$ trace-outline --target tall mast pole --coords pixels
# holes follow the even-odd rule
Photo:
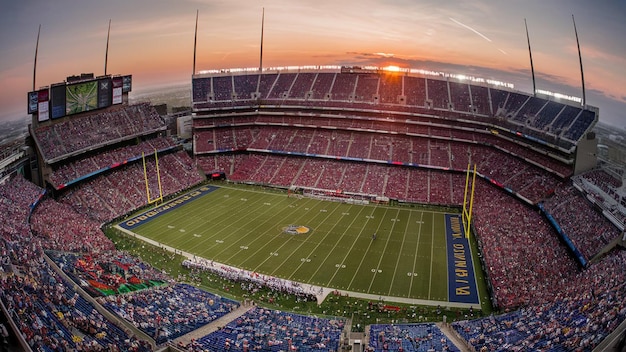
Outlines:
[[[109,21],[107,37],[105,55],[104,70],[104,74],[106,77],[107,73],[108,53],[109,47],[110,32],[111,24],[111,18]]]
[[[36,44],[34,59],[33,72],[33,76],[32,91],[34,91],[36,87],[36,69],[37,63],[38,47],[40,35],[41,25],[40,23],[39,26]]]
[[[262,74],[263,63],[262,65],[263,59],[263,45],[264,27],[264,9],[263,7],[262,18],[261,34],[260,49],[260,57],[259,70]]]
[[[579,59],[582,87],[582,106],[585,107],[586,105],[586,101],[585,84],[583,68],[582,59],[579,41],[574,16],[572,13],[572,17],[575,33],[577,46]]]
[[[529,53],[530,61],[531,72],[533,87],[533,96],[537,97],[536,96],[536,83],[534,69],[532,54],[527,25],[526,19],[524,19],[525,26],[527,39]]]
[[[198,20],[199,10],[197,10],[196,17],[195,29],[194,34],[194,40],[193,59],[193,67],[192,78],[194,74],[195,76],[196,70],[196,58],[197,42],[197,38]]]

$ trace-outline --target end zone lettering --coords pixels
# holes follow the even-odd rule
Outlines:
[[[464,234],[462,229],[460,216],[447,214],[445,218],[446,220],[446,241],[448,256],[448,286],[449,300],[453,302],[479,304],[478,294],[469,244],[467,239]]]
[[[132,229],[161,214],[165,213],[178,207],[196,198],[209,193],[217,189],[215,186],[205,186],[198,190],[193,191],[177,198],[167,203],[145,212],[130,219],[122,223],[118,224],[121,227],[128,230]]]

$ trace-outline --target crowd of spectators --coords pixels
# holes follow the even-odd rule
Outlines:
[[[100,304],[130,322],[135,326],[149,335],[159,344],[172,340],[209,323],[227,314],[239,306],[237,302],[221,297],[187,284],[174,284],[176,285],[155,287],[138,291],[128,295],[113,295],[97,298]]]
[[[614,222],[617,222],[621,228],[626,228],[626,193],[623,187],[624,170],[614,168],[609,171],[604,169],[597,169],[572,177],[572,182],[590,196],[594,203],[612,216]]]
[[[2,254],[10,263],[2,266],[5,273],[0,281],[2,288],[1,298],[26,340],[33,349],[94,351],[111,350],[143,351],[151,349],[149,345],[137,339],[105,318],[72,287],[77,284],[98,297],[97,291],[89,288],[100,288],[100,302],[103,306],[129,321],[160,343],[176,338],[222,316],[237,307],[237,303],[184,284],[146,288],[119,295],[125,283],[138,285],[149,281],[172,282],[167,276],[138,260],[112,248],[112,244],[97,227],[96,223],[73,211],[66,205],[45,198],[32,215],[34,232],[30,232],[27,220],[31,205],[41,195],[41,189],[18,177],[0,187],[2,215]],[[328,350],[338,343],[342,324],[331,335],[324,320],[308,317],[287,317],[286,319],[299,321],[298,329],[308,333],[304,345],[309,341],[318,350]],[[315,295],[305,293],[305,288],[294,282],[249,274],[251,281],[238,280],[250,287],[259,280],[264,280],[264,285],[273,289],[315,299]],[[65,282],[43,259],[44,247],[47,254],[74,282]],[[108,292],[102,287],[117,288]],[[79,238],[81,231],[88,236]],[[266,311],[258,317],[268,315]],[[225,271],[225,275],[234,275]]]
[[[100,223],[109,221],[148,204],[143,163],[135,162],[75,186],[60,197],[60,202],[68,204],[79,213],[87,215]],[[146,166],[150,196],[150,200],[158,199],[160,194],[159,185],[164,197],[181,191],[201,182],[203,178],[198,171],[193,160],[183,150],[159,156],[158,162],[160,177],[157,175],[155,158],[146,158]]]
[[[219,330],[198,339],[185,346],[187,351],[240,351],[245,352],[260,351],[293,351],[316,352],[339,351],[340,336],[343,330],[345,321],[341,319],[328,319],[282,312],[282,311],[266,309],[259,307],[254,307]]]
[[[34,211],[31,217],[31,228],[34,233],[46,239],[42,244],[44,249],[52,249],[65,251],[97,253],[114,249],[114,245],[101,231],[99,223],[77,213],[73,208],[66,204],[60,203],[50,198],[45,198],[37,207]]]
[[[594,169],[594,170],[584,173],[578,176],[578,177],[586,180],[599,188],[607,194],[615,199],[619,199],[619,195],[617,190],[622,187],[622,180],[602,169]]]
[[[43,191],[18,176],[0,187],[2,276],[0,297],[33,349],[119,350],[146,351],[149,347],[109,321],[71,287],[76,283],[93,281],[116,289],[99,302],[162,343],[174,339],[231,311],[238,304],[184,284],[148,288],[125,295],[116,295],[125,282],[140,283],[144,280],[169,281],[160,273],[116,250],[97,226],[147,204],[143,165],[135,163],[77,185],[62,196],[61,201],[43,200],[28,219],[34,202]],[[504,310],[521,309],[507,315],[460,323],[454,327],[476,348],[593,348],[626,317],[625,251],[612,253],[582,273],[545,219],[538,212],[484,181],[478,181],[473,219],[495,304]],[[202,151],[253,148],[305,153],[312,151],[329,156],[418,163],[443,168],[465,169],[467,162],[478,163],[479,171],[535,202],[556,188],[555,195],[545,203],[578,247],[589,257],[615,236],[591,208],[582,214],[570,204],[584,201],[572,187],[555,188],[560,182],[551,172],[532,165],[539,164],[567,176],[572,168],[542,154],[487,133],[473,133],[422,123],[388,123],[378,118],[315,118],[260,115],[257,119],[245,117],[248,126],[209,128],[200,133]],[[460,205],[465,175],[389,165],[252,153],[209,156],[197,159],[206,172],[223,169],[235,180],[290,186],[294,184],[350,192],[397,196],[401,200]],[[248,350],[285,347],[306,351],[337,349],[343,321],[325,320],[256,308],[217,332],[186,346],[191,350],[216,349]],[[37,128],[34,137],[47,161],[160,131],[165,125],[151,105],[141,104],[87,114]],[[162,185],[163,195],[171,195],[202,181],[194,161],[183,151],[159,156],[160,181],[156,174],[156,160],[147,157],[149,192],[155,200]],[[129,147],[113,149],[56,167],[50,178],[56,186],[143,152],[173,145],[169,139],[158,138]],[[315,300],[316,289],[287,281],[197,260],[185,262],[191,268],[210,271],[246,286],[260,285]],[[439,342],[446,348],[434,328],[423,330],[391,325],[374,327],[375,351],[398,345],[403,336],[409,336],[405,350]],[[428,80],[428,85],[415,87],[434,108],[456,109],[456,105],[466,105],[480,93],[441,81]],[[335,100],[376,101],[375,74],[364,78],[359,89],[357,76],[338,75],[331,94]],[[298,76],[261,75],[259,91],[271,99],[285,99]],[[532,112],[543,103],[514,93],[500,94],[505,119],[524,121],[513,112]],[[212,98],[233,99],[239,85],[247,81],[239,79],[214,85],[221,90]],[[578,113],[571,130],[563,132],[573,139],[579,138],[594,116]],[[43,248],[62,269],[76,282],[65,282],[43,259]],[[372,131],[380,129],[404,131],[422,135],[401,137],[402,141]],[[306,78],[314,95],[324,91],[318,86],[329,80]],[[544,117],[525,121],[551,127],[554,118]],[[304,121],[304,125],[341,127],[337,129],[288,128]],[[391,103],[395,97],[383,94],[382,101]],[[462,94],[449,102],[452,89]],[[382,82],[397,90],[399,82]]]
[[[571,182],[559,185],[552,196],[543,202],[544,207],[547,212],[552,215],[561,228],[587,260],[592,258],[608,244],[620,235],[619,229],[614,225],[601,213],[595,210],[592,205],[579,190],[574,187]]]
[[[244,75],[204,78],[194,80],[194,104],[199,108],[233,105],[249,101],[253,93],[268,103],[293,100],[294,104],[306,106],[314,99],[316,106],[359,107],[371,108],[372,103],[385,103],[385,109],[416,112],[425,111],[430,114],[442,114],[431,109],[444,110],[447,116],[455,116],[482,121],[491,116],[497,116],[503,120],[500,124],[509,124],[523,128],[532,127],[525,132],[546,138],[544,130],[577,142],[594,121],[595,114],[590,111],[564,105],[556,102],[530,96],[526,94],[497,89],[474,86],[465,82],[444,81],[439,79],[408,76],[389,76],[382,74],[353,74],[318,72],[314,80],[310,72],[283,72],[279,74],[273,73]]]
[[[475,320],[456,322],[451,325],[477,351],[545,350],[558,351],[592,350],[626,318],[626,255],[626,251],[613,252],[591,267],[559,285],[552,299],[542,304],[532,304],[514,312],[498,316],[492,316]]]
[[[65,282],[44,260],[42,247],[55,245],[47,238],[29,230],[28,218],[31,206],[41,198],[42,190],[19,176],[17,176],[0,185],[0,225],[2,261],[2,272],[0,276],[0,299],[9,312],[9,316],[17,325],[19,331],[33,350],[121,351],[149,351],[151,347],[109,321],[75,291],[72,283]],[[106,240],[103,236],[92,240],[97,241]]]
[[[446,140],[434,140],[423,137],[403,137],[396,141],[388,135],[365,131],[364,127],[357,125],[367,122],[355,118],[345,120],[356,125],[362,132],[353,131],[317,129],[313,132],[310,128],[289,127],[272,125],[255,126],[253,132],[249,126],[224,127],[197,132],[195,140],[197,151],[201,153],[252,149],[283,153],[315,153],[321,156],[365,159],[385,163],[392,161],[396,163],[415,164],[438,168],[466,170],[468,163],[476,164],[478,172],[519,193],[531,202],[536,203],[552,192],[560,180],[553,172],[568,175],[568,166],[537,153],[506,140],[500,140],[490,134],[479,143],[468,143],[459,139],[467,136],[455,136],[456,140],[450,140],[450,133],[456,131],[449,128],[438,130],[433,127],[424,127],[426,136],[435,132],[447,135]],[[246,181],[270,183],[273,175],[266,172],[258,172]],[[296,184],[295,180],[281,176],[282,185]],[[447,194],[435,203],[450,204],[450,198]],[[279,124],[278,117],[267,116],[263,115],[257,119],[277,120],[273,124]],[[340,120],[331,119],[334,127]],[[353,192],[362,192],[360,185]],[[534,164],[546,165],[547,170]],[[245,180],[236,175],[235,180]],[[313,126],[318,121],[309,121]],[[495,148],[492,143],[501,144]],[[283,174],[292,170],[282,170]],[[280,117],[289,121],[288,117]],[[529,163],[525,159],[534,161]],[[223,170],[228,173],[232,170]]]
[[[96,223],[85,216],[75,212],[68,206],[50,199],[43,199],[35,209],[31,218],[33,232],[29,227],[28,218],[33,203],[39,199],[43,191],[21,177],[16,177],[0,186],[0,203],[2,246],[1,298],[25,339],[34,350],[74,350],[85,351],[119,350],[136,351],[151,350],[150,346],[132,336],[109,321],[72,288],[76,283],[84,287],[90,281],[100,288],[105,282],[109,287],[122,282],[139,286],[143,283],[158,281],[162,283],[169,282],[167,276],[125,253],[114,250],[112,242],[105,237]],[[211,299],[218,300],[210,294],[191,288],[179,285],[163,289],[159,301],[170,302],[170,311],[175,311],[189,319],[195,319],[198,307],[190,311],[181,309],[189,304],[190,296],[196,296],[208,306]],[[43,249],[49,249],[48,254],[64,272],[74,279],[74,283],[65,282],[48,264],[43,258]],[[220,314],[224,311],[223,307],[214,306],[215,314]],[[185,321],[175,320],[177,326],[186,325]],[[179,297],[183,292],[192,292],[189,296]],[[160,336],[168,333],[164,330],[159,332]],[[227,307],[234,302],[226,302]]]
[[[165,124],[152,105],[146,103],[134,105],[115,107],[77,116],[55,124],[41,126],[34,130],[34,135],[41,152],[46,160],[54,159],[69,154],[81,151],[147,134],[151,131],[157,131],[164,128]]]
[[[467,154],[472,148],[487,147],[522,158],[564,177],[569,176],[572,171],[572,166],[559,161],[534,148],[526,141],[511,141],[469,124],[457,124],[453,126],[439,127],[431,126],[438,121],[397,120],[379,117],[339,116],[328,118],[306,115],[260,115],[232,118],[196,119],[193,125],[198,127],[196,135],[196,151],[200,153],[211,151],[235,150],[248,148],[267,149],[269,138],[263,136],[257,141],[258,131],[269,129],[266,134],[271,135],[282,128],[295,130],[294,138],[281,141],[279,150],[326,155],[360,157],[368,157],[358,153],[369,153],[369,148],[351,148],[352,154],[348,155],[345,150],[346,145],[327,151],[328,141],[353,139],[353,144],[364,138],[363,143],[369,144],[372,150],[370,158],[377,160],[428,163],[428,161],[412,160],[410,155],[420,150],[420,145],[426,143],[422,149],[427,149],[428,138],[437,137],[441,142],[453,141],[449,146],[454,149],[458,146],[465,147],[463,153],[455,153],[441,163],[432,165],[446,166],[452,162],[452,167],[463,168],[467,165]],[[387,148],[377,152],[378,140],[388,140]],[[346,134],[345,130],[355,131],[351,137],[341,137]],[[373,131],[394,132],[393,138],[389,135]],[[280,134],[273,137],[280,141]],[[322,142],[321,148],[315,146]],[[215,127],[208,130],[204,127]],[[474,154],[482,154],[482,150]],[[323,129],[330,126],[331,130]],[[409,132],[412,136],[404,135]],[[373,142],[368,137],[372,136]]]
[[[55,273],[41,257],[28,261],[26,269],[18,274],[4,277],[0,283],[2,287],[0,295],[12,318],[18,325],[20,332],[33,350],[119,351],[147,351],[151,349],[149,344],[135,338],[128,332],[112,323],[96,310],[94,306],[72,289],[73,284],[66,282]]]
[[[402,351],[407,352],[449,351],[460,351],[453,343],[448,341],[446,335],[434,324],[422,323],[424,324],[376,324],[370,325],[369,338],[369,344],[365,351],[370,352]]]
[[[240,182],[254,182],[260,184],[272,184],[285,187],[296,186],[335,190],[339,189],[346,192],[385,196],[403,201],[448,205],[458,205],[462,203],[465,184],[465,174],[411,167],[351,161],[342,161],[323,158],[303,158],[295,156],[272,154],[248,153],[250,154],[220,154],[200,157],[199,164],[206,173],[217,170],[224,171],[229,179]],[[557,184],[557,179],[533,166],[519,165],[520,169],[516,172],[505,166],[510,165],[498,158],[498,154],[491,154],[491,158],[481,164],[479,171],[490,170],[489,166],[494,166],[495,171],[485,172],[487,177],[494,177],[494,174],[505,175],[509,183],[503,185],[518,191],[532,202],[538,201],[551,192]]]
[[[23,335],[33,350],[124,351],[143,351],[152,349],[149,345],[133,337],[100,314],[91,304],[71,288],[76,284],[102,288],[103,284],[120,289],[122,283],[133,284],[137,287],[149,282],[172,282],[165,274],[122,252],[114,250],[112,244],[93,221],[72,211],[68,206],[49,199],[43,200],[32,215],[33,227],[38,230],[31,232],[27,220],[31,204],[39,198],[42,190],[20,177],[16,177],[0,187],[0,205],[2,217],[2,256],[9,261],[2,266],[0,297]],[[140,290],[128,295],[114,295],[120,292],[108,292],[112,298],[105,305],[123,317],[136,323],[160,343],[190,331],[229,312],[238,304],[187,285],[178,284],[166,287]],[[52,249],[46,253],[74,282],[65,282],[43,259],[43,248]]]
[[[40,240],[34,237],[31,232],[29,227],[28,220],[33,203],[39,198],[42,193],[42,189],[27,181],[22,176],[14,176],[0,186],[0,233],[1,237],[0,246],[2,258],[2,264],[0,267],[3,272],[9,274],[12,272],[13,264],[18,265],[23,265],[34,258],[38,257],[39,252],[37,251]]]
[[[135,145],[127,146],[104,151],[96,155],[89,156],[75,161],[64,164],[58,167],[50,174],[49,179],[53,186],[58,187],[76,179],[94,172],[126,161],[131,158],[141,156],[143,152],[146,155],[153,154],[155,150],[160,150],[175,146],[175,142],[172,139],[164,137],[159,137],[152,139],[143,141]]]
[[[473,210],[473,222],[487,273],[492,287],[494,300],[500,309],[509,309],[533,303],[542,303],[551,301],[558,290],[578,273],[579,269],[554,230],[543,216],[538,211],[514,198],[510,195],[482,180],[477,180]]]
[[[529,346],[536,348],[559,346],[565,350],[574,345],[594,346],[624,318],[626,289],[623,268],[626,263],[624,251],[613,253],[583,272],[578,269],[547,223],[531,208],[511,199],[510,195],[484,182],[479,182],[476,201],[474,221],[496,302],[503,308],[525,307],[511,316],[489,318],[474,322],[461,323],[459,329],[473,346]],[[43,297],[41,302],[64,302],[63,299],[55,301],[45,295],[62,291],[67,300],[82,300],[41,259],[41,248],[76,250],[81,248],[65,247],[67,242],[81,242],[74,239],[54,236],[56,232],[66,235],[67,230],[74,227],[93,233],[86,242],[101,242],[104,237],[98,232],[92,232],[96,224],[84,219],[81,223],[72,223],[70,218],[81,218],[80,214],[72,213],[65,205],[44,199],[32,215],[33,228],[54,220],[46,217],[46,213],[67,214],[67,218],[59,218],[56,227],[47,233],[30,233],[26,221],[31,204],[38,198],[42,190],[18,177],[1,187],[3,214],[3,255],[28,270],[20,276],[4,276],[3,283],[6,293],[2,300],[11,307],[26,307],[12,310],[28,325],[21,325],[32,346],[72,343],[80,349],[97,350],[113,342],[95,336],[127,340],[133,350],[143,348],[139,342],[123,335],[116,338],[117,330],[84,301],[75,305],[82,308],[77,312],[57,307],[41,310],[42,303],[30,305],[18,292],[28,292],[30,297]],[[91,245],[87,250],[94,253],[88,256],[109,256],[109,261],[124,258],[107,251],[108,245],[101,248]],[[164,341],[173,336],[170,330],[149,330]],[[241,280],[241,271],[223,270],[234,281]],[[288,287],[296,289],[298,285],[277,284],[277,289]],[[156,316],[156,310],[139,311]],[[51,329],[55,330],[55,334],[41,335]],[[77,335],[65,343],[68,334]],[[60,319],[57,311],[63,312],[64,321]],[[29,318],[19,316],[20,312],[29,314]],[[71,268],[69,261],[60,267]],[[236,338],[228,343],[236,346]],[[183,291],[170,286],[168,290]],[[120,263],[129,264],[127,257]],[[65,331],[59,326],[70,326]],[[259,277],[248,272],[249,277]]]

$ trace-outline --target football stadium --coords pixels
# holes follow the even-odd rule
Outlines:
[[[13,345],[28,351],[602,351],[624,347],[626,323],[626,220],[623,173],[597,167],[595,127],[600,110],[584,103],[516,90],[502,82],[409,68],[361,66],[262,67],[195,71],[190,82],[189,139],[175,137],[166,118],[151,103],[131,103],[132,74],[83,74],[28,92],[29,135],[26,148],[5,147],[0,194],[2,273],[1,305]]]

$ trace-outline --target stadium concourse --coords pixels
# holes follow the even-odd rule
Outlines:
[[[480,173],[475,192],[473,222],[494,305],[502,313],[480,319],[456,321],[444,331],[434,324],[392,324],[368,326],[367,351],[490,350],[593,350],[626,319],[626,251],[614,246],[620,232],[614,225],[598,215],[592,204],[578,200],[578,208],[568,204],[581,196],[570,179],[574,171],[573,151],[597,120],[595,112],[511,91],[430,78],[401,78],[375,73],[303,73],[197,77],[193,79],[194,129],[194,156],[164,134],[165,124],[150,104],[122,105],[78,114],[30,128],[41,164],[43,189],[17,175],[0,186],[0,220],[2,264],[0,299],[14,331],[30,350],[145,351],[169,347],[197,351],[288,351],[339,351],[348,325],[345,318],[320,318],[263,308],[241,309],[242,304],[180,282],[121,250],[105,236],[99,226],[141,208],[158,195],[173,196],[205,181],[205,174],[220,169],[234,182],[337,191],[360,197],[385,197],[398,201],[458,207],[463,201],[464,170],[468,163],[477,164]],[[179,345],[168,343],[238,312],[238,316],[217,330]],[[614,190],[615,182],[595,173],[588,175],[601,189]],[[465,345],[455,346],[448,334],[463,338]],[[515,133],[502,126],[518,126],[526,133]],[[551,140],[547,145],[535,142],[544,137]]]

